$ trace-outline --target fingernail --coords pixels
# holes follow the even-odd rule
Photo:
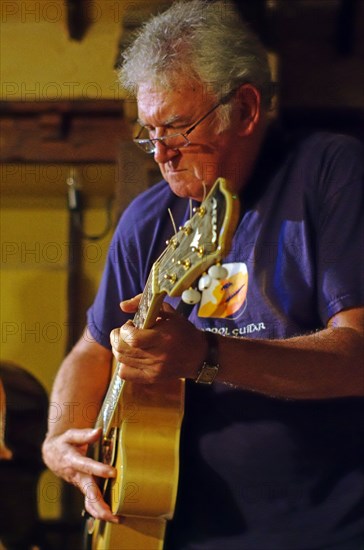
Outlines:
[[[121,523],[120,519],[118,517],[114,517],[111,521],[112,523],[117,524]]]

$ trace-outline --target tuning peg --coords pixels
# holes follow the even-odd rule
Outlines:
[[[227,277],[228,273],[227,269],[220,265],[212,265],[208,270],[208,275],[212,278],[217,280],[221,280]]]
[[[203,206],[199,206],[201,207],[195,207],[193,208],[193,212],[196,213],[202,217],[204,216],[206,212],[206,208]]]
[[[211,276],[206,273],[199,279],[198,284],[198,288],[201,292],[208,289],[211,283]]]
[[[192,232],[192,227],[188,224],[187,223],[183,226],[180,226],[179,229],[179,231],[181,231],[186,235],[190,235]]]
[[[173,284],[175,283],[177,279],[177,275],[175,273],[171,274],[166,273],[163,277],[164,279],[169,281]]]
[[[201,300],[201,296],[200,292],[196,289],[191,288],[184,291],[183,292],[181,297],[183,302],[191,305],[196,304]]]
[[[195,247],[196,246],[191,247],[191,251],[195,253],[200,257],[203,257],[205,253],[205,249],[204,245],[199,245],[201,246]]]
[[[170,248],[176,249],[179,245],[179,243],[176,238],[174,238],[174,237],[170,239],[165,241],[166,245],[172,247]]]
[[[177,263],[178,265],[183,266],[186,270],[190,268],[191,264],[191,260],[188,258],[184,260],[178,260]]]

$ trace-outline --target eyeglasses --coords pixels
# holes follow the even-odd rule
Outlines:
[[[143,151],[149,154],[154,154],[156,150],[156,143],[159,142],[164,144],[168,148],[176,150],[183,147],[187,147],[190,143],[188,137],[193,130],[200,124],[213,112],[221,105],[228,103],[237,90],[233,90],[226,95],[217,103],[203,116],[183,133],[177,133],[156,138],[144,137],[144,135],[149,135],[149,131],[147,127],[142,126],[136,137],[133,140]]]

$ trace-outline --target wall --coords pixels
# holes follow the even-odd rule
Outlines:
[[[1,271],[0,275],[1,329],[0,359],[14,362],[31,372],[49,392],[67,346],[67,286],[69,254],[72,244],[69,239],[69,212],[67,206],[67,179],[69,166],[55,165],[50,158],[49,163],[35,164],[24,163],[2,164],[0,168],[1,200]],[[119,95],[114,68],[121,30],[121,23],[125,2],[104,0],[90,3],[93,9],[88,30],[81,42],[70,40],[67,31],[65,1],[32,0],[0,2],[1,42],[1,73],[0,100],[22,101],[115,99]],[[106,204],[115,187],[114,167],[106,166],[99,170],[83,164],[80,178],[85,204],[83,229],[88,235],[102,232],[106,222]],[[82,240],[80,315],[80,324],[84,319],[84,312],[92,300],[100,278],[111,233],[99,241]],[[58,518],[61,512],[61,485],[49,472],[45,472],[39,488],[39,505],[42,518]]]
[[[113,98],[119,93],[113,68],[117,55],[117,46],[121,31],[121,23],[126,2],[113,0],[99,0],[91,3],[88,15],[90,22],[89,27],[82,41],[70,40],[67,29],[67,15],[66,2],[62,0],[54,1],[42,0],[22,1],[1,2],[2,79],[1,98],[8,100],[20,100],[29,101],[43,99],[90,99]]]

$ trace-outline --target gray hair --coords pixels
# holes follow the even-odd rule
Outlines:
[[[258,38],[248,27],[232,3],[225,0],[216,1],[198,0],[183,1],[179,0],[164,12],[153,17],[140,28],[133,43],[122,53],[122,63],[119,70],[119,79],[124,88],[136,94],[139,86],[146,83],[160,87],[171,87],[183,78],[190,82],[196,81],[202,84],[207,93],[215,95],[218,100],[245,83],[251,83],[261,92],[262,106],[269,108],[274,94],[270,69],[266,51]]]

